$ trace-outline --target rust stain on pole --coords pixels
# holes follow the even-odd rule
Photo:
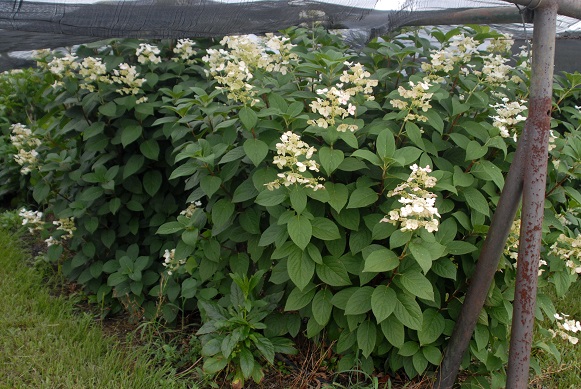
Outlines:
[[[515,295],[513,306],[513,313],[507,382],[507,389],[525,389],[528,385],[531,346],[533,333],[534,316],[540,255],[547,169],[549,128],[552,99],[552,87],[556,30],[556,20],[558,5],[556,0],[546,0],[535,12],[533,39],[533,58],[529,107],[529,115],[526,126],[530,146],[524,175],[523,203]]]

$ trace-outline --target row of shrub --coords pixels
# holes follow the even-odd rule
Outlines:
[[[220,43],[212,40],[157,41],[113,40],[79,47],[73,54],[38,52],[39,68],[1,74],[0,116],[10,120],[0,123],[1,200],[26,207],[21,213],[31,230],[38,229],[48,244],[47,260],[57,264],[64,274],[84,286],[91,299],[109,312],[125,308],[137,317],[174,323],[199,310],[204,370],[210,374],[224,370],[238,386],[250,378],[260,382],[264,360],[272,362],[276,352],[293,353],[293,339],[300,334],[329,343],[341,358],[337,369],[404,371],[410,378],[436,369],[451,333],[523,127],[528,91],[528,58],[526,52],[510,63],[511,39],[482,26],[421,33],[413,31],[373,41],[357,52],[346,46],[339,35],[319,29],[292,28],[278,35],[224,38]],[[581,255],[579,175],[581,171],[581,74],[556,77],[546,202],[537,318],[554,320],[555,310],[545,292],[550,287],[563,296],[579,270]],[[518,229],[517,219],[462,367],[469,370],[467,385],[491,381],[495,388],[503,385],[514,290]],[[541,342],[536,347],[555,353],[555,347]]]

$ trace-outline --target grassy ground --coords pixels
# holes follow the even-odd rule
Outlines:
[[[581,340],[575,345],[572,344],[565,340],[557,338],[553,340],[561,354],[561,360],[557,361],[554,357],[544,353],[539,356],[542,372],[541,374],[533,378],[529,386],[530,388],[565,389],[576,389],[581,388]],[[564,298],[559,299],[555,297],[553,298],[557,312],[569,314],[571,319],[581,320],[581,281],[576,281]],[[577,333],[576,336],[581,339],[581,334]],[[546,328],[551,328],[548,323]]]
[[[76,389],[85,388],[145,389],[150,388],[198,388],[195,384],[170,378],[172,371],[170,366],[153,366],[144,349],[124,346],[105,336],[89,314],[73,314],[73,305],[70,299],[52,296],[43,284],[42,275],[35,269],[22,265],[28,258],[20,242],[5,231],[0,231],[0,388]]]

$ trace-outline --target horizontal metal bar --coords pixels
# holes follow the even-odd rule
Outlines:
[[[556,0],[558,8],[558,14],[574,18],[581,19],[581,0]],[[502,0],[510,3],[517,4],[526,7],[537,8],[542,5],[543,2],[549,0]]]
[[[516,7],[484,7],[482,8],[470,8],[454,9],[431,11],[421,11],[411,12],[408,16],[409,20],[402,22],[406,26],[447,25],[472,24],[498,24],[523,23],[523,16]],[[530,13],[524,17],[526,22],[532,22]]]

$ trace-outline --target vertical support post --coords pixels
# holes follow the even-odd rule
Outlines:
[[[480,253],[479,258],[458,318],[437,375],[437,380],[433,389],[451,389],[457,376],[463,356],[468,346],[494,276],[497,270],[499,261],[503,251],[519,205],[523,188],[524,169],[526,157],[528,153],[527,131],[526,127],[518,142],[517,149],[505,181],[505,185],[503,189],[487,235]]]
[[[540,7],[535,10],[533,40],[532,72],[527,124],[529,128],[528,140],[530,144],[524,176],[523,201],[516,284],[513,313],[507,382],[507,389],[526,389],[528,385],[531,345],[532,341],[538,275],[545,196],[551,108],[555,42],[558,5],[555,0],[544,0]]]

